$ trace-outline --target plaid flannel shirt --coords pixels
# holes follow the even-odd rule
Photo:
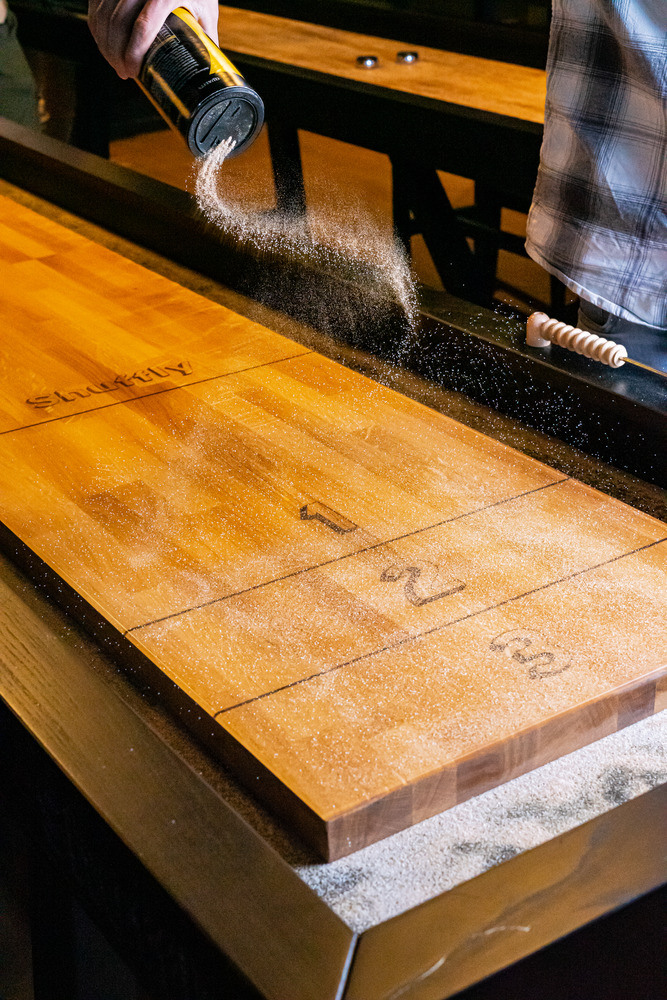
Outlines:
[[[667,0],[554,0],[547,71],[548,77],[544,138],[536,187],[528,222],[526,248],[531,257],[585,299],[617,316],[667,330]]]

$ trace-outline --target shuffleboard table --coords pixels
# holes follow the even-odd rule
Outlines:
[[[222,5],[218,24],[221,44],[266,97],[266,110],[278,205],[293,211],[304,211],[305,201],[298,130],[307,130],[387,154],[392,166],[394,227],[408,250],[412,236],[421,233],[447,291],[486,303],[492,296],[499,247],[524,255],[523,240],[501,230],[502,207],[528,211],[535,182],[544,120],[546,72],[542,66],[515,64],[501,49],[494,59],[406,42]],[[475,180],[474,206],[454,212],[436,171],[441,170]],[[562,288],[555,282],[551,283],[555,308],[563,307]],[[469,249],[467,236],[475,237],[474,255]],[[407,51],[414,61],[400,58]]]
[[[449,292],[487,304],[493,291],[498,248],[524,254],[522,238],[500,230],[502,207],[527,211],[534,187],[542,138],[546,75],[544,68],[514,64],[502,49],[493,59],[390,39],[221,5],[219,24],[221,46],[264,99],[278,207],[297,213],[306,210],[298,131],[308,131],[388,155],[392,169],[394,226],[408,249],[412,235],[421,233],[445,287]],[[64,10],[49,12],[16,0],[24,44],[73,60],[78,67],[73,144],[108,157],[113,118],[136,97],[134,86],[125,82],[122,86],[96,50],[83,16]],[[455,214],[436,171],[441,170],[475,180],[475,204]],[[419,59],[411,64],[397,60],[397,53],[416,48]],[[374,56],[378,64],[371,70],[357,64],[357,57]],[[551,296],[561,306],[562,288],[554,281]],[[467,242],[469,235],[475,239],[474,255]]]
[[[221,759],[329,860],[343,856],[663,708],[667,694],[665,560],[667,533],[663,523],[148,271],[4,198],[0,234],[4,292],[0,303],[5,377],[0,408],[0,514],[5,546],[46,567],[65,604],[99,620],[119,653],[221,754]]]
[[[271,330],[270,314],[190,290],[193,277],[3,183],[0,257],[3,274],[0,522],[4,550],[29,576],[2,560],[2,666],[4,789],[71,865],[71,878],[113,911],[121,906],[111,883],[97,884],[82,833],[106,820],[134,856],[115,872],[131,883],[137,857],[244,981],[247,996],[310,998],[443,998],[657,885],[665,878],[659,840],[664,809],[662,716],[665,694],[664,529],[660,491],[598,467],[602,491],[527,453],[521,430],[508,420],[493,437],[473,427],[450,397],[438,410],[383,383],[396,374],[368,378],[340,345],[338,361],[320,352],[299,328]],[[95,819],[53,769],[53,761],[94,808]],[[174,715],[191,728],[202,745],[186,736]],[[103,644],[99,652],[76,622]],[[249,798],[227,774],[250,786]],[[75,619],[61,618],[53,599]]]

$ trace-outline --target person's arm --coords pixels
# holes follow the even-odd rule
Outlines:
[[[122,79],[138,75],[144,56],[170,12],[179,6],[178,0],[89,0],[88,19],[89,26],[100,51]],[[200,23],[206,33],[217,45],[218,39],[218,0],[187,0],[182,5],[188,9]],[[6,1],[0,0],[0,6]]]
[[[6,0],[0,0],[0,25],[4,24],[7,18],[8,10]]]

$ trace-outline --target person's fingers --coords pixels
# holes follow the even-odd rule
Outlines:
[[[172,0],[148,0],[134,22],[134,27],[125,52],[125,67],[132,76],[138,75],[145,54],[170,12],[179,5]],[[200,23],[206,33],[217,45],[218,35],[217,25],[218,9],[217,0],[191,0],[183,5]]]
[[[190,4],[184,1],[183,6],[190,11],[199,22],[208,36],[217,44],[219,43],[218,26],[219,11],[218,0],[191,0]]]
[[[89,0],[89,10],[88,21],[91,32],[102,54],[123,79],[131,75],[125,63],[125,54],[134,26],[135,20],[142,8],[145,0]]]
[[[89,27],[102,54],[122,78],[138,76],[147,51],[170,12],[178,5],[178,0],[89,0]],[[201,24],[205,32],[217,43],[218,39],[218,0],[190,0],[183,4]]]
[[[128,76],[138,76],[145,55],[167,17],[178,4],[171,0],[143,0],[141,7],[134,21],[131,33],[124,51],[124,67]]]

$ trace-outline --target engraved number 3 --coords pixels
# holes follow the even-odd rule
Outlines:
[[[555,647],[538,634],[525,629],[518,629],[501,634],[492,640],[489,647],[493,651],[505,652],[515,661],[522,664],[529,664],[529,679],[535,679],[558,675],[572,666],[571,656],[565,651]]]

